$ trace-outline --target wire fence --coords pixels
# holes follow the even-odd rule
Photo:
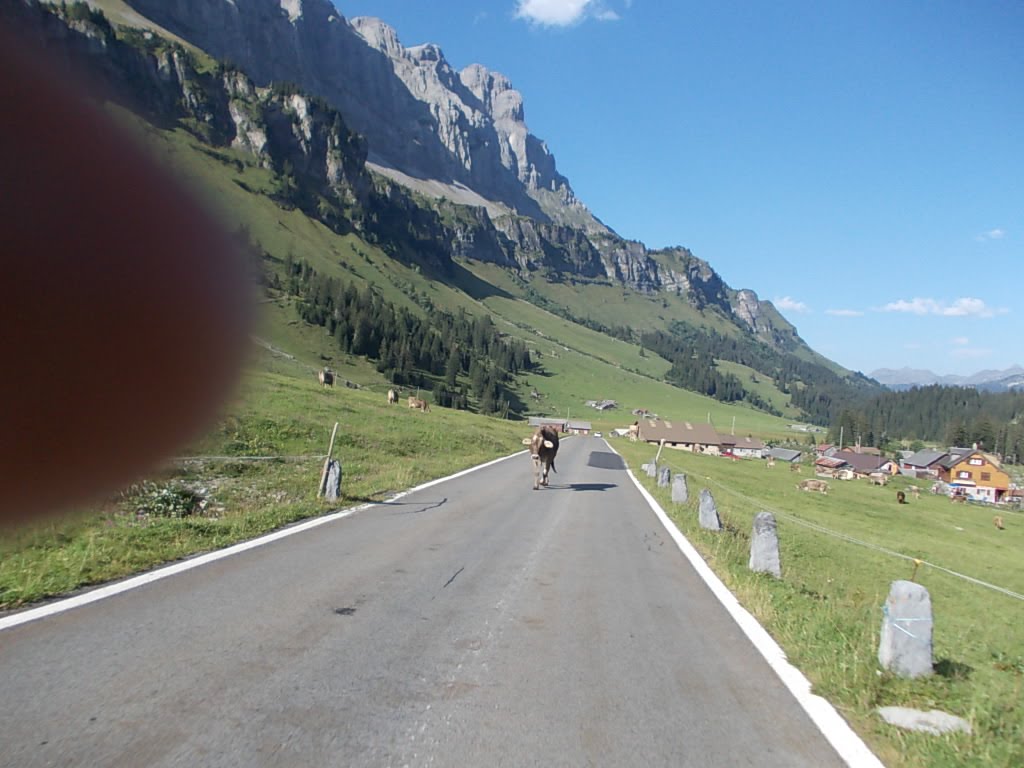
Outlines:
[[[705,476],[705,481],[750,504],[773,514],[778,519],[782,519],[824,535],[890,556],[928,567],[966,581],[992,590],[1017,600],[1024,601],[1024,595],[1014,591],[956,571],[952,569],[854,537],[774,508],[760,500],[735,489],[722,482]],[[682,468],[677,467],[670,462],[662,462],[663,466],[668,466],[674,471],[686,473]]]

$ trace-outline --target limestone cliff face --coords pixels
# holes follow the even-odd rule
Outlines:
[[[238,65],[259,85],[291,81],[340,109],[348,124],[367,138],[371,158],[386,168],[393,167],[412,177],[462,184],[520,214],[596,230],[606,229],[576,198],[543,141],[530,135],[525,124],[522,97],[504,77],[476,64],[456,73],[435,44],[403,47],[394,29],[376,18],[344,19],[328,0],[128,0],[142,14],[213,55]]]
[[[153,83],[135,95],[155,112],[182,108],[216,140],[253,154],[265,166],[280,173],[286,167],[325,191],[352,215],[352,226],[361,229],[374,220],[386,240],[385,226],[416,231],[415,247],[441,268],[453,257],[475,258],[528,273],[542,268],[588,279],[608,279],[646,293],[669,292],[684,297],[696,308],[715,307],[770,343],[789,333],[784,320],[752,291],[732,291],[709,265],[681,247],[650,252],[642,243],[622,239],[596,219],[576,197],[544,142],[528,132],[523,97],[506,77],[476,63],[456,72],[435,44],[404,47],[393,28],[376,18],[345,19],[328,0],[125,0],[141,14],[226,63],[215,86],[198,76],[181,52],[156,46],[150,60],[117,63],[127,81]],[[367,158],[410,179],[465,187],[510,212],[501,216],[471,207],[451,216],[420,210],[393,182],[383,186],[383,196],[374,197],[373,182],[365,166]],[[92,35],[89,44],[93,58],[110,57],[104,35]],[[416,221],[411,229],[397,220],[400,214]],[[271,83],[295,83],[297,88],[270,87]]]

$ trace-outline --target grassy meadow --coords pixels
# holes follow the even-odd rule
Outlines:
[[[1023,595],[1024,514],[978,505],[951,505],[947,498],[930,494],[926,483],[898,477],[884,489],[861,481],[830,481],[829,495],[799,491],[795,484],[809,473],[795,474],[782,464],[769,469],[759,460],[732,461],[665,449],[658,464],[687,475],[691,501],[684,505],[672,504],[668,488],[657,488],[655,479],[637,475],[740,601],[784,648],[791,662],[812,681],[814,691],[833,703],[887,766],[1018,766],[1024,764],[1024,605],[1021,600],[951,574],[949,570]],[[936,673],[926,680],[904,680],[880,671],[877,656],[882,608],[892,580],[913,578],[929,590],[934,612],[933,655]],[[943,710],[969,720],[973,734],[934,736],[904,731],[883,722],[874,709],[891,705]],[[783,579],[779,580],[747,570],[753,516],[760,510],[772,511],[778,521]],[[722,533],[705,532],[697,522],[699,490],[710,489],[724,524]],[[620,439],[611,443],[634,469],[654,458],[657,448]],[[898,506],[894,493],[917,483],[922,490],[920,498]],[[993,514],[1003,515],[1007,529],[1000,531],[993,525]],[[915,572],[914,557],[926,561]]]

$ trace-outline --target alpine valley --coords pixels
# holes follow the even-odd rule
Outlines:
[[[619,236],[578,199],[545,142],[528,131],[523,97],[506,77],[477,63],[456,72],[435,43],[404,47],[395,29],[377,18],[345,18],[329,0],[106,0],[54,5],[17,0],[3,12],[78,75],[88,73],[105,108],[193,183],[253,253],[265,299],[259,343],[312,370],[331,365],[356,384],[429,390],[434,404],[516,419],[532,414],[581,413],[585,401],[615,400],[625,417],[638,407],[689,420],[738,420],[743,431],[782,438],[793,421],[829,426],[885,390],[874,380],[843,368],[812,350],[769,301],[760,300],[754,289],[727,286],[711,266],[682,246],[656,250]],[[863,431],[882,436],[888,426],[865,424]]]

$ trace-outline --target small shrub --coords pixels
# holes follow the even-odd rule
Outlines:
[[[143,486],[140,493],[134,498],[137,514],[161,517],[180,518],[189,516],[201,511],[205,507],[206,503],[202,496],[192,490],[166,485],[162,486],[150,483]]]

